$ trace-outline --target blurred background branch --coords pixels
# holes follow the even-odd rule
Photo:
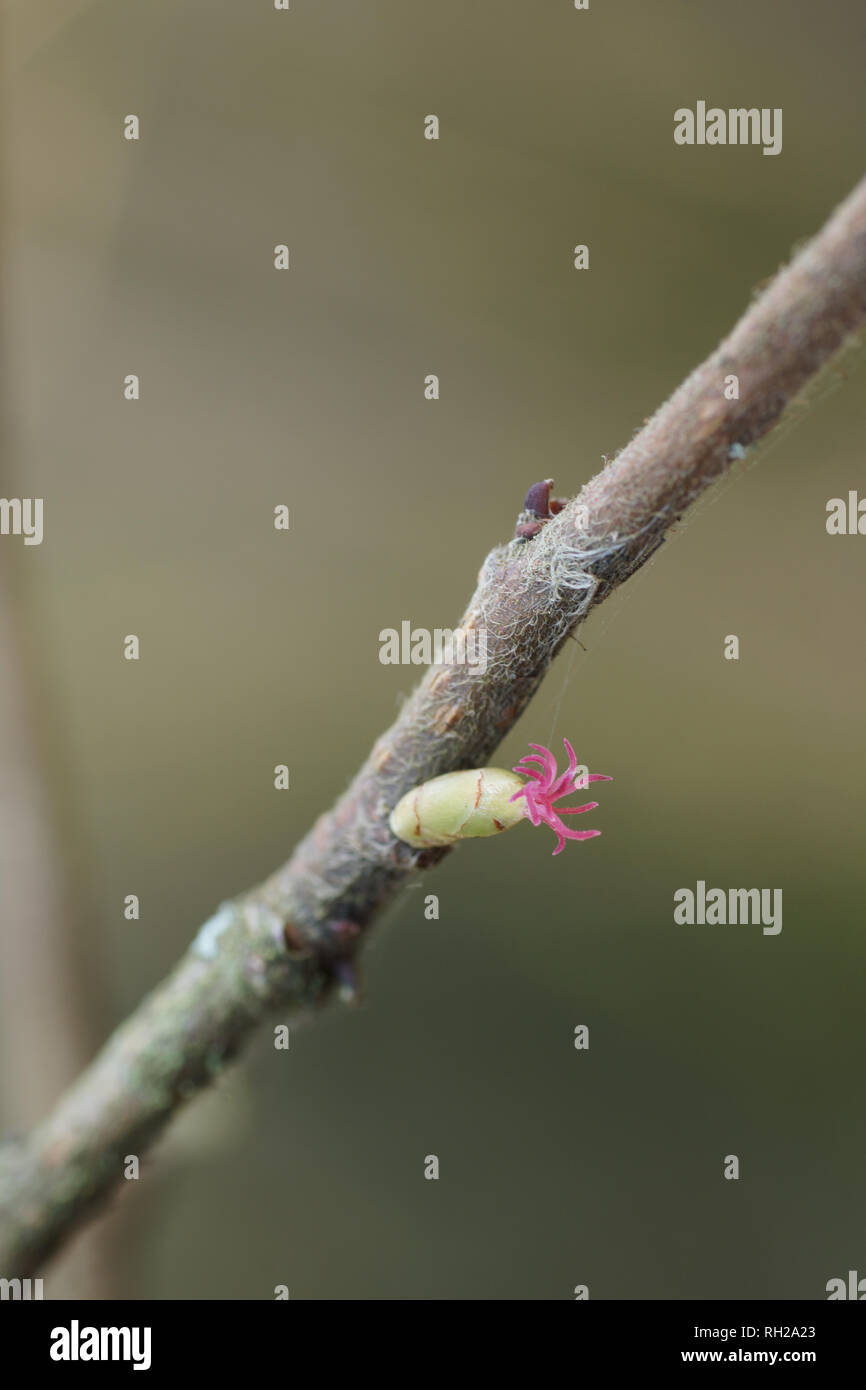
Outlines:
[[[68,840],[58,828],[58,766],[47,730],[50,726],[38,653],[34,652],[23,581],[5,549],[0,550],[0,768],[0,919],[6,927],[0,934],[0,1095],[8,1127],[22,1132],[34,1124],[83,1067],[96,1041],[92,1024],[95,981],[85,978],[83,945],[77,933],[83,914],[80,878],[68,865]],[[113,1289],[108,1233],[100,1226],[82,1234],[54,1272],[51,1288],[55,1297],[107,1298]]]

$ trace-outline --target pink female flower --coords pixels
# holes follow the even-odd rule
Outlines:
[[[516,773],[530,780],[510,797],[511,802],[525,797],[525,814],[534,827],[543,822],[556,832],[559,841],[552,855],[558,855],[565,846],[566,839],[586,840],[602,834],[597,830],[574,830],[565,825],[561,819],[562,815],[579,814],[598,808],[599,802],[592,801],[579,806],[554,809],[554,802],[572,793],[578,783],[582,787],[592,782],[613,780],[607,775],[586,773],[580,778],[576,777],[578,762],[572,746],[568,740],[563,739],[570,766],[559,776],[554,754],[543,745],[529,744],[535,752],[525,755],[512,770]]]
[[[564,741],[569,760],[568,768],[559,775],[553,753],[541,745],[530,744],[532,750],[511,771],[495,768],[457,771],[435,778],[405,793],[392,812],[388,822],[396,837],[416,848],[450,845],[461,839],[495,835],[528,818],[533,827],[545,822],[558,836],[554,855],[561,853],[567,839],[586,840],[602,833],[597,830],[574,831],[566,826],[560,816],[582,813],[597,808],[597,802],[554,810],[554,803],[591,782],[613,780],[601,774],[585,774],[578,778],[578,763],[570,742]]]

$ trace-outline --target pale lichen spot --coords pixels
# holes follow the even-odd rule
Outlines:
[[[433,720],[433,727],[437,733],[443,734],[453,727],[461,718],[463,711],[463,706],[458,703],[439,710]]]
[[[451,674],[451,667],[444,667],[437,672],[433,677],[430,683],[430,691],[433,692],[440,688],[443,684],[447,682]]]
[[[391,759],[392,755],[392,750],[388,745],[379,743],[375,746],[371,760],[376,771],[381,771]]]

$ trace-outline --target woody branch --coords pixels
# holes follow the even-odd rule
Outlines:
[[[487,629],[487,665],[484,673],[465,665],[433,669],[426,675],[336,806],[320,818],[283,868],[258,887],[224,908],[207,924],[174,971],[120,1028],[40,1127],[0,1149],[0,1274],[24,1276],[35,1269],[120,1181],[125,1154],[142,1152],[186,1098],[212,1081],[268,1012],[321,1002],[345,974],[370,922],[414,870],[437,862],[447,850],[414,851],[392,837],[388,813],[407,789],[440,773],[483,764],[520,715],[565,639],[595,606],[638,569],[663,541],[666,531],[741,452],[770,432],[794,397],[866,319],[866,185],[864,180],[738,323],[730,335],[685,382],[617,457],[533,537],[499,547],[488,556],[461,626]],[[740,397],[727,400],[723,381],[735,374]]]

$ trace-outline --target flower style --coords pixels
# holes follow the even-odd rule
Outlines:
[[[529,780],[508,799],[512,802],[525,797],[524,813],[534,827],[544,822],[557,834],[557,845],[553,852],[554,856],[559,854],[565,846],[566,840],[585,840],[602,834],[597,830],[577,830],[569,828],[561,819],[562,815],[579,814],[595,809],[599,803],[592,801],[579,806],[554,808],[554,803],[575,790],[576,781],[583,785],[587,783],[613,780],[608,775],[590,774],[576,780],[578,764],[570,741],[563,739],[569,762],[568,769],[559,775],[554,753],[542,745],[530,744],[534,752],[526,754],[512,770],[519,775]]]

